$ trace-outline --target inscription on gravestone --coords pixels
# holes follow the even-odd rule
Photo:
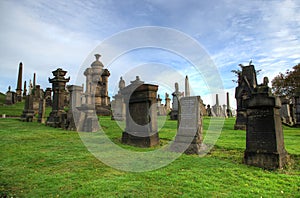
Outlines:
[[[179,108],[178,130],[174,142],[171,146],[171,150],[178,152],[184,152],[187,154],[200,154],[200,151],[203,138],[202,137],[202,122],[201,101],[200,96],[194,96],[190,97],[184,97],[180,99]]]

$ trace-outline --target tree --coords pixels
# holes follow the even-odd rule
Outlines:
[[[286,74],[280,73],[271,81],[272,83],[272,90],[275,95],[282,96],[288,96],[290,99],[296,92],[300,92],[300,63],[299,63],[295,66],[294,66],[292,71],[288,70],[284,73]]]

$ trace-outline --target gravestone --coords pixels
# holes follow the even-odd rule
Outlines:
[[[15,92],[13,92],[12,93],[11,88],[9,85],[8,90],[6,93],[6,97],[5,102],[6,105],[10,105],[15,104],[16,100],[15,99],[15,94],[16,96]]]
[[[41,123],[45,123],[45,115],[46,103],[45,99],[40,99],[39,105],[38,118],[38,122]]]
[[[161,99],[159,94],[158,93],[157,102],[157,114],[160,116],[165,116],[166,115],[166,111],[164,106],[165,105],[161,104],[162,99]]]
[[[174,141],[171,146],[171,150],[177,152],[183,152],[187,154],[200,154],[201,150],[202,140],[203,142],[202,123],[201,100],[200,96],[192,96],[188,97],[184,97],[180,99],[179,108],[178,130]]]
[[[216,95],[216,103],[213,107],[212,105],[212,115],[216,117],[221,117],[222,115],[222,108],[219,103],[219,98],[217,93]]]
[[[268,86],[268,81],[265,76],[263,85],[258,85],[254,90],[252,94],[250,99],[247,100],[247,118],[246,141],[246,149],[244,155],[244,161],[246,164],[264,168],[268,169],[272,169],[283,168],[287,161],[288,156],[286,151],[284,147],[284,140],[282,128],[281,120],[279,112],[281,105],[279,97],[274,96],[271,94],[271,90]]]
[[[65,129],[77,131],[77,128],[75,123],[79,123],[80,113],[77,108],[81,106],[81,96],[83,91],[83,87],[81,86],[72,85],[68,85],[67,88],[69,92],[70,96],[68,97],[70,98],[69,107],[67,114],[67,119],[64,127]]]
[[[293,124],[292,115],[291,117],[290,108],[290,100],[286,97],[280,97],[281,103],[280,115],[281,117],[282,123],[292,126]]]
[[[170,115],[170,119],[173,120],[178,120],[178,103],[180,99],[183,95],[184,94],[180,92],[179,89],[178,83],[176,81],[175,86],[175,92],[172,93],[173,98],[172,102],[173,100],[172,105],[172,109]]]
[[[45,94],[46,106],[48,107],[52,106],[52,96],[51,98],[52,89],[50,88],[46,88],[45,92],[44,96]]]
[[[295,125],[296,127],[300,127],[300,92],[299,87],[297,91],[296,89],[294,100],[295,101],[294,105],[295,119]]]
[[[118,93],[114,96],[113,97],[114,99],[111,104],[112,106],[112,120],[122,121],[125,120],[125,105],[123,97],[121,93],[121,91],[125,86],[125,81],[120,77],[119,85],[119,89]]]
[[[244,66],[240,64],[242,70],[238,75],[238,85],[235,90],[235,95],[237,106],[237,111],[236,122],[234,126],[235,131],[236,130],[244,130],[246,129],[247,117],[247,111],[246,100],[250,98],[251,98],[252,93],[253,89],[257,86],[257,82],[256,73],[254,66],[250,62],[248,66]]]
[[[212,115],[212,110],[209,104],[208,104],[206,109],[207,115],[207,116],[211,117]]]
[[[131,81],[131,84],[121,90],[122,95],[124,98],[126,109],[126,126],[125,130],[122,135],[122,143],[142,147],[151,147],[159,144],[159,138],[157,124],[156,98],[158,87],[157,85],[148,84],[144,84],[142,80],[141,82],[138,76],[137,76],[135,81]]]
[[[52,79],[48,79],[50,83],[52,83],[53,98],[52,109],[51,113],[47,119],[46,125],[54,127],[62,127],[62,126],[67,115],[64,109],[65,105],[64,94],[65,96],[66,87],[66,83],[69,82],[70,78],[71,77],[65,78],[65,76],[67,72],[60,68],[56,69],[58,70],[52,71],[54,77]]]
[[[230,105],[229,96],[229,92],[226,93],[227,102],[227,106],[226,113],[227,117],[232,117],[233,115],[232,116],[232,111]]]
[[[41,90],[40,85],[36,85],[34,91],[32,95],[33,95],[33,109],[36,115],[37,113],[38,115],[39,109],[40,100],[44,98],[44,93],[42,89]]]
[[[169,112],[171,110],[170,105],[170,100],[172,99],[169,98],[169,94],[167,93],[165,93],[165,108],[166,112]]]
[[[33,104],[33,99],[32,95],[27,95],[25,99],[24,109],[20,119],[22,120],[20,121],[32,122],[33,120],[34,115]]]

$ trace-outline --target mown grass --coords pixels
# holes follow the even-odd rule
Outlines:
[[[35,122],[31,123],[26,123],[11,118],[9,119],[0,119],[1,157],[0,196],[31,197],[295,197],[300,196],[300,169],[299,164],[300,160],[300,133],[299,129],[284,127],[285,145],[294,162],[284,170],[270,171],[244,165],[242,161],[245,144],[245,132],[232,130],[235,119],[226,119],[221,135],[212,151],[208,155],[201,157],[194,155],[189,156],[184,154],[167,166],[153,171],[139,173],[125,172],[114,169],[106,165],[93,156],[86,148],[80,138],[78,133],[49,127]],[[108,117],[100,117],[100,123],[106,134],[118,145],[129,150],[145,151],[154,149],[142,149],[120,144],[122,129]],[[168,119],[159,133],[162,145],[166,144],[175,137],[177,123]],[[206,129],[210,118],[204,118],[204,129]]]

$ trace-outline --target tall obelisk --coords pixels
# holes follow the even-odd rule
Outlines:
[[[185,83],[185,95],[186,97],[190,96],[189,80],[187,75],[186,74]]]
[[[19,64],[18,78],[17,82],[16,95],[17,102],[21,102],[22,100],[22,69],[23,65],[21,61]]]

